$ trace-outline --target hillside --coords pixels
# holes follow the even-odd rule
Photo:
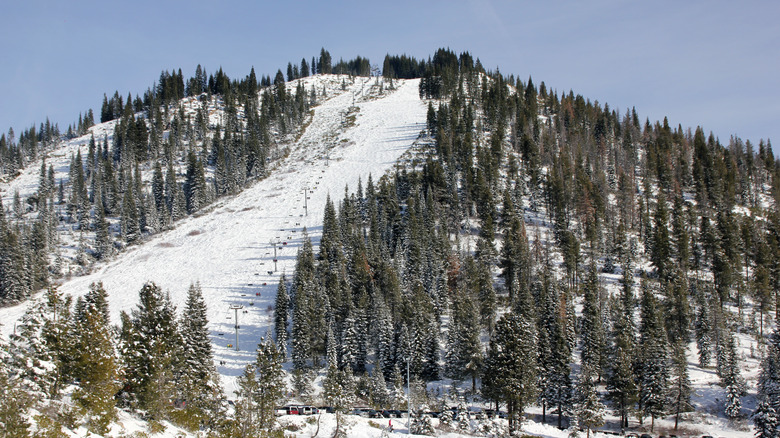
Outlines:
[[[7,210],[0,264],[2,298],[12,305],[1,308],[4,378],[39,398],[68,407],[91,382],[75,363],[92,359],[69,350],[67,344],[105,336],[125,374],[112,379],[125,385],[106,400],[121,405],[127,433],[168,421],[193,430],[197,425],[235,437],[241,427],[267,427],[268,407],[280,402],[328,404],[345,410],[362,403],[378,409],[403,405],[408,369],[414,409],[439,413],[456,404],[476,409],[501,406],[510,422],[457,415],[455,426],[435,418],[440,433],[497,436],[514,428],[546,436],[565,436],[577,429],[752,437],[750,417],[762,400],[775,401],[773,367],[780,362],[780,350],[773,340],[780,258],[780,166],[768,146],[732,138],[726,147],[703,131],[671,127],[668,121],[642,124],[635,110],[619,112],[579,96],[485,70],[468,55],[441,50],[429,62],[387,56],[383,77],[323,74],[270,78],[228,82],[220,70],[208,93],[184,96],[175,73],[150,97],[151,105],[113,98],[104,122],[84,129],[85,135],[32,150],[0,190]],[[380,425],[356,418],[325,415],[322,430],[351,427],[350,435],[381,435]],[[286,416],[278,422],[298,437],[316,433],[315,421]],[[86,325],[101,308],[110,319],[103,328]],[[203,316],[192,312],[195,290],[202,291]],[[33,291],[50,280],[58,287],[42,295]],[[368,61],[358,57],[353,67],[367,74]],[[219,375],[220,385],[191,390]],[[32,249],[14,260],[16,246]],[[99,281],[105,289],[105,299],[91,285]],[[148,423],[125,416],[136,410]]]
[[[290,145],[288,156],[275,165],[272,174],[235,197],[219,202],[206,214],[184,220],[173,230],[157,235],[141,246],[133,247],[88,275],[61,281],[60,290],[75,297],[85,294],[93,282],[102,281],[108,292],[113,321],[118,321],[119,311],[129,311],[137,305],[137,294],[145,282],[153,281],[170,293],[174,303],[181,308],[190,283],[200,282],[207,301],[217,360],[230,362],[219,370],[226,377],[236,377],[253,355],[253,345],[272,328],[268,308],[272,306],[280,272],[291,274],[305,227],[311,240],[318,240],[326,196],[340,197],[346,187],[357,187],[358,181],[372,175],[377,178],[392,169],[398,159],[413,145],[424,126],[425,107],[418,97],[417,81],[397,81],[397,91],[388,91],[382,96],[360,94],[373,80],[359,77],[345,92],[333,85],[330,98],[316,107],[311,121],[298,141]],[[246,350],[238,353],[224,346],[233,340],[232,312],[227,308],[232,304],[242,304],[251,312],[239,316],[242,326],[241,337]],[[13,181],[4,192],[30,194],[37,190],[37,171],[32,169]],[[0,309],[4,337],[8,335],[27,307],[26,303],[19,306]],[[49,160],[64,173],[74,148],[85,146],[89,139],[82,138],[67,145]],[[339,77],[315,78],[319,86],[342,83]],[[92,127],[96,135],[111,130],[113,122]],[[278,239],[278,268],[274,271],[272,242]],[[354,124],[345,128],[342,124],[347,112],[355,117]],[[308,215],[304,215],[303,188],[308,188]],[[226,392],[230,395],[232,379],[228,378]]]

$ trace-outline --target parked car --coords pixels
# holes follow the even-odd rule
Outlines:
[[[397,410],[394,410],[390,409],[391,410],[383,410],[381,413],[384,418],[401,418],[401,411]]]
[[[299,415],[299,410],[298,406],[291,405],[285,407],[287,412],[286,411],[287,415]]]
[[[383,418],[381,411],[370,409],[368,413],[368,417],[371,418]]]
[[[369,413],[371,409],[367,407],[354,407],[353,410],[352,414],[355,415],[368,418],[369,417]]]
[[[316,414],[319,412],[317,408],[312,406],[300,406],[299,409],[299,415],[311,415]]]

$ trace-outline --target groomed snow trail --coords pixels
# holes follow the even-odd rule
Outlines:
[[[175,229],[155,236],[141,246],[131,247],[115,260],[97,268],[92,274],[67,280],[61,285],[60,290],[75,297],[85,294],[91,283],[102,281],[109,294],[112,322],[118,323],[120,310],[129,312],[136,307],[139,289],[148,281],[153,281],[168,293],[179,311],[183,308],[190,283],[200,282],[207,305],[215,356],[228,396],[233,397],[234,379],[254,357],[255,346],[271,329],[275,295],[280,275],[286,271],[289,280],[293,272],[296,254],[302,243],[304,226],[316,247],[321,229],[322,216],[328,193],[336,204],[343,198],[345,185],[355,190],[360,177],[365,185],[369,173],[376,180],[388,171],[417,138],[425,123],[426,108],[418,95],[418,80],[396,81],[397,89],[372,100],[362,100],[359,93],[370,81],[360,77],[343,92],[330,96],[315,109],[311,122],[297,143],[291,146],[288,157],[280,161],[269,176],[233,198],[220,200],[211,211],[178,222]],[[26,304],[0,310],[5,338],[26,309]],[[238,314],[240,352],[235,350],[234,322],[235,311],[228,308],[233,304],[245,306]],[[343,131],[345,114],[353,103],[358,109],[354,125]],[[277,269],[274,273],[272,241],[277,240]],[[304,213],[304,189],[308,189],[308,215]]]

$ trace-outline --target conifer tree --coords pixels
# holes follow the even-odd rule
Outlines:
[[[657,302],[650,287],[643,287],[641,303],[642,307],[641,311],[642,321],[640,329],[642,358],[639,367],[640,405],[641,413],[651,416],[651,431],[653,430],[655,419],[667,412],[668,404],[669,380],[669,349],[661,314],[658,310]]]
[[[176,360],[182,365],[176,374],[178,392],[185,405],[183,417],[188,424],[194,428],[210,425],[214,425],[220,410],[221,397],[221,389],[219,381],[219,376],[213,361],[212,343],[209,336],[206,304],[203,298],[200,283],[190,284],[184,310],[178,325],[180,329],[182,343],[181,348],[181,356]]]
[[[169,408],[168,401],[174,398],[174,373],[172,367],[176,360],[181,342],[175,318],[175,310],[168,297],[155,283],[149,282],[144,285],[139,294],[139,303],[137,308],[133,310],[131,317],[123,320],[123,358],[127,383],[125,389],[131,399],[131,404],[146,410],[150,418],[157,420],[167,417]]]
[[[659,194],[654,218],[652,244],[651,260],[658,272],[660,278],[664,280],[669,273],[671,266],[671,243],[669,235],[668,220],[668,212],[665,199],[662,194]]]
[[[303,246],[298,255],[293,283],[294,296],[293,300],[292,329],[292,353],[293,365],[297,371],[309,367],[308,361],[311,360],[311,366],[317,368],[320,357],[325,353],[325,312],[322,312],[323,302],[315,272],[314,256],[310,239],[305,234]]]
[[[109,323],[105,291],[101,285],[93,284],[75,320],[76,343],[75,350],[77,354],[74,365],[74,370],[79,379],[80,384],[73,397],[83,414],[88,428],[96,434],[107,434],[110,425],[117,417],[114,396],[121,386],[117,384],[120,371],[120,364],[114,348],[114,332]]]
[[[95,253],[98,259],[106,259],[113,253],[113,246],[109,224],[106,218],[104,208],[101,197],[97,197],[95,204],[95,218],[94,222],[95,236]]]
[[[258,345],[255,371],[257,375],[257,390],[254,394],[257,410],[257,421],[263,429],[267,430],[271,429],[274,423],[274,408],[281,399],[286,390],[286,385],[284,381],[284,371],[282,367],[284,360],[280,350],[270,337],[262,338]]]
[[[776,438],[780,435],[780,431],[778,431],[778,425],[780,422],[774,409],[766,400],[762,400],[757,406],[752,418],[756,429],[755,434],[756,438]]]
[[[675,430],[677,430],[681,413],[688,412],[693,409],[690,398],[692,392],[691,383],[688,376],[686,352],[685,345],[687,343],[679,342],[674,346],[674,353],[670,384],[670,401],[672,410],[675,416]]]
[[[279,282],[275,301],[274,312],[274,332],[277,345],[283,358],[286,357],[287,351],[289,312],[289,296],[287,290],[285,275],[281,274]]]
[[[577,395],[576,413],[578,426],[586,428],[587,437],[589,438],[591,430],[595,430],[604,424],[605,407],[599,399],[598,392],[594,380],[596,372],[591,370],[586,363],[583,367],[579,382],[576,389]]]
[[[522,318],[516,314],[510,313],[503,316],[497,324],[495,332],[490,341],[486,362],[485,374],[483,378],[483,393],[492,399],[504,401],[507,405],[511,430],[519,428],[525,408],[535,399],[537,390],[536,383],[537,372],[536,353],[536,334],[533,322]]]
[[[591,267],[587,280],[583,286],[584,290],[584,303],[581,327],[582,347],[582,363],[599,378],[602,371],[602,367],[605,344],[604,335],[604,331],[599,302],[599,283],[598,276],[595,265]]]
[[[128,243],[133,243],[141,238],[141,233],[140,222],[138,214],[138,210],[135,197],[132,189],[129,188],[124,191],[122,206],[122,235]]]
[[[242,375],[238,377],[237,382],[239,389],[237,393],[238,398],[235,404],[234,420],[229,427],[230,436],[245,438],[251,437],[261,436],[262,431],[261,424],[257,419],[257,414],[258,408],[256,396],[259,392],[259,387],[256,376],[254,364],[247,364]]]
[[[607,397],[615,406],[620,415],[621,428],[628,428],[628,416],[631,408],[637,400],[637,388],[634,371],[634,357],[635,351],[634,328],[630,313],[626,311],[624,302],[620,300],[617,305],[615,316],[616,320],[613,324],[612,340],[607,381]]]
[[[33,397],[20,386],[18,379],[12,377],[12,371],[8,365],[10,359],[7,355],[6,351],[8,346],[4,345],[0,345],[0,425],[2,425],[3,433],[9,438],[28,438],[30,435],[30,425],[28,421],[28,412],[34,401]]]
[[[453,299],[451,324],[448,334],[446,358],[446,375],[456,379],[462,379],[470,376],[472,380],[472,390],[475,390],[476,377],[480,371],[483,359],[482,349],[479,339],[479,326],[477,310],[471,297],[464,291],[457,291]]]

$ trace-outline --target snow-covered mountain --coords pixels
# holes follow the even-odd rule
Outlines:
[[[414,154],[415,147],[430,140],[421,136],[426,126],[427,102],[420,99],[419,79],[387,81],[377,78],[316,75],[291,82],[288,89],[302,83],[303,89],[323,91],[295,137],[279,143],[267,174],[236,195],[219,198],[215,203],[175,223],[174,228],[147,237],[142,243],[130,246],[106,262],[97,262],[86,275],[70,275],[58,280],[60,291],[75,297],[85,295],[93,282],[102,282],[108,292],[112,322],[117,325],[120,312],[133,310],[138,302],[138,291],[151,280],[168,292],[173,302],[181,310],[191,283],[199,282],[208,307],[209,329],[218,369],[227,398],[234,398],[237,378],[254,358],[257,342],[271,332],[274,300],[280,276],[285,272],[291,279],[298,251],[307,233],[317,251],[327,196],[336,201],[371,177],[375,181],[394,169],[399,161]],[[689,350],[690,379],[695,389],[694,400],[698,412],[689,415],[688,424],[696,424],[696,430],[722,430],[736,436],[748,436],[751,431],[734,431],[719,414],[706,412],[724,395],[712,370],[698,368],[693,348]],[[69,164],[78,150],[85,155],[92,134],[97,140],[113,135],[116,120],[91,127],[89,134],[66,143],[48,154],[45,162],[53,167],[57,179],[68,178]],[[4,206],[11,205],[14,192],[24,199],[38,191],[40,163],[32,163],[14,180],[0,185]],[[31,303],[0,309],[0,335],[6,340]],[[749,384],[755,383],[758,361],[752,354],[752,338],[739,334],[741,352]],[[551,232],[541,212],[525,216],[530,234],[549,236]],[[360,419],[354,419],[354,436],[379,436],[381,430]],[[542,435],[564,437],[565,433],[547,425],[530,423],[524,430]],[[72,230],[65,238],[66,251],[75,252],[80,232]],[[313,432],[313,425],[298,418],[289,420],[299,426],[299,437]],[[618,289],[619,274],[601,275],[611,293]],[[220,125],[224,113],[217,105],[209,109],[210,123]],[[197,98],[188,98],[180,104],[189,109],[197,105]],[[143,180],[149,183],[152,169],[144,168]],[[472,236],[463,237],[467,249],[473,245]],[[532,415],[540,413],[535,406],[529,410]],[[235,325],[240,327],[236,341]]]

